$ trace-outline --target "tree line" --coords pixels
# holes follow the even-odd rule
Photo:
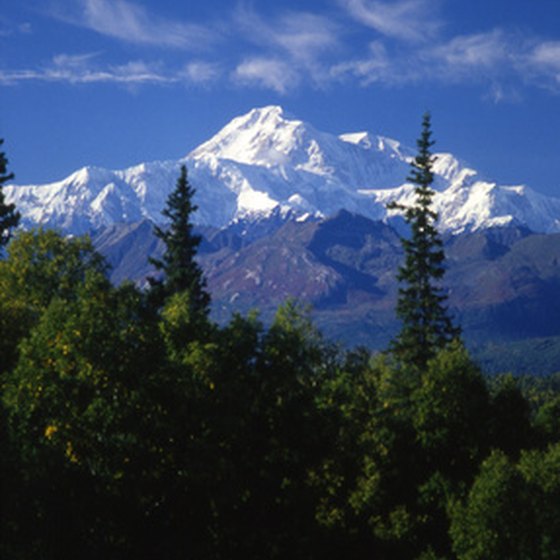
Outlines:
[[[405,260],[399,272],[401,287],[396,311],[403,327],[386,352],[375,356],[364,349],[345,350],[322,338],[303,307],[291,300],[278,309],[273,323],[265,327],[256,314],[235,315],[223,326],[210,319],[210,296],[195,257],[200,238],[192,233],[193,191],[184,166],[164,210],[169,226],[155,229],[165,246],[164,257],[153,262],[156,274],[144,292],[132,284],[110,285],[106,264],[86,237],[68,238],[46,228],[13,232],[20,218],[13,205],[6,205],[1,186],[11,178],[3,151],[0,155],[0,244],[6,251],[0,263],[0,557],[10,560],[82,558],[265,559],[549,559],[560,558],[560,394],[558,386],[525,379],[523,386],[511,377],[488,379],[471,359],[446,308],[442,282],[446,260],[434,222],[431,120],[426,114],[409,180],[415,187],[415,203],[401,208],[411,232],[403,241]]]

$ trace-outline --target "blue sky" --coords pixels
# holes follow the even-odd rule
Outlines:
[[[18,183],[59,180],[85,164],[122,168],[142,161],[182,157],[236,116],[258,106],[278,103],[294,115],[332,133],[368,130],[414,145],[423,111],[431,110],[437,149],[454,153],[489,177],[502,183],[525,183],[542,192],[560,197],[560,1],[553,0],[238,0],[175,1],[165,0],[0,0],[0,136]]]

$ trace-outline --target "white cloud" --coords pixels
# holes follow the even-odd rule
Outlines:
[[[0,70],[0,84],[5,85],[15,85],[23,82],[39,80],[42,73],[32,70]]]
[[[513,37],[506,35],[501,29],[496,29],[489,32],[455,37],[446,43],[441,44],[434,48],[427,50],[424,54],[425,58],[435,60],[444,65],[447,73],[451,73],[455,76],[460,76],[467,72],[483,73],[488,71],[493,72],[510,67],[517,55],[520,45],[515,42]]]
[[[141,61],[133,61],[125,64],[104,66],[91,64],[97,53],[89,54],[76,55],[60,54],[55,56],[50,64],[41,69],[33,70],[0,71],[0,83],[7,85],[13,85],[28,81],[56,82],[73,84],[114,83],[128,85],[153,84],[164,84],[178,82],[178,77],[168,75],[156,65]]]
[[[362,85],[367,85],[378,82],[391,83],[398,81],[397,65],[389,56],[385,47],[381,42],[374,42],[369,45],[368,53],[364,57],[334,65],[330,72],[331,76],[336,79],[349,78],[358,78]],[[406,77],[410,80],[410,74]]]
[[[285,11],[266,16],[245,2],[223,15],[222,26],[190,24],[173,21],[148,11],[138,0],[64,0],[68,13],[57,16],[66,21],[111,37],[146,47],[178,47],[175,51],[164,51],[163,62],[149,62],[144,48],[137,61],[120,64],[112,63],[110,48],[103,43],[103,60],[99,53],[55,55],[46,66],[0,71],[0,80],[4,85],[28,81],[54,81],[62,83],[183,84],[205,87],[234,85],[249,88],[264,88],[283,94],[302,86],[317,88],[343,81],[368,86],[375,84],[390,87],[425,82],[441,86],[466,84],[482,89],[481,96],[494,102],[519,99],[523,87],[543,87],[560,94],[560,41],[546,40],[520,31],[498,28],[456,36],[445,36],[446,27],[438,19],[440,0],[332,0],[333,6],[317,13]],[[191,60],[184,58],[184,50],[213,46],[215,40],[223,41],[219,49],[211,49]],[[0,30],[6,28],[15,33],[18,25],[3,20],[0,14]]]
[[[71,54],[62,53],[54,56],[52,60],[52,65],[56,67],[65,68],[84,68],[88,66],[90,62],[97,57],[99,53]]]
[[[314,13],[289,11],[277,14],[275,17],[265,18],[243,3],[238,6],[235,13],[236,33],[244,39],[242,47],[249,46],[244,58],[250,60],[257,59],[262,67],[262,59],[273,60],[275,69],[279,66],[278,61],[282,61],[284,68],[288,68],[288,76],[282,80],[273,79],[269,76],[259,83],[275,83],[274,90],[284,91],[300,83],[312,82],[314,86],[321,85],[329,79],[328,74],[329,65],[326,61],[342,48],[341,34],[343,28],[331,18]],[[241,65],[241,71],[245,72],[246,65],[244,61]],[[278,82],[285,82],[286,86],[279,86]],[[251,64],[250,70],[253,71],[255,64]]]
[[[365,56],[334,65],[331,71],[332,77],[340,79],[358,79],[362,85],[381,84],[388,86],[435,82],[439,85],[474,85],[484,88],[483,98],[496,103],[506,102],[517,102],[521,100],[520,87],[527,84],[542,86],[552,81],[560,83],[560,43],[539,44],[533,39],[499,29],[494,29],[487,32],[453,37],[447,41],[440,41],[425,45],[390,50],[380,40],[371,44]]]
[[[285,94],[299,83],[300,78],[290,65],[279,59],[257,58],[253,58],[244,61],[237,67],[233,75],[234,81],[242,85],[256,85],[263,88],[273,90],[281,94]]]
[[[54,13],[59,18],[69,22],[95,31],[101,34],[128,42],[146,45],[196,50],[202,49],[214,42],[216,36],[206,27],[200,25],[178,22],[160,17],[150,12],[143,7],[126,0],[78,0],[78,10],[70,13],[60,10]]]
[[[356,20],[386,36],[407,41],[422,42],[427,40],[435,35],[441,24],[434,16],[434,10],[439,6],[439,0],[400,0],[396,1],[364,0],[339,0]]]
[[[560,41],[551,41],[549,42],[545,42],[540,44],[535,47],[531,55],[532,62],[545,67],[552,68],[556,70],[560,70]]]
[[[181,74],[189,83],[204,85],[209,84],[218,80],[222,72],[221,68],[218,64],[200,61],[195,61],[186,65]]]
[[[235,18],[241,32],[245,34],[248,41],[258,44],[259,46],[281,51],[296,59],[304,59],[317,56],[319,53],[333,49],[339,44],[338,31],[338,26],[328,18],[315,14],[300,12],[288,12],[275,17],[273,22],[266,20],[245,5],[241,5],[237,9]]]
[[[254,10],[245,2],[238,5],[234,15],[235,25],[233,29],[237,36],[243,38],[242,48],[246,48],[246,53],[234,73],[235,82],[248,85],[254,84],[283,93],[303,83],[310,82],[315,86],[320,85],[328,81],[329,64],[325,61],[342,47],[341,36],[342,28],[330,18],[323,15],[305,12],[284,11],[273,17],[265,18]]]
[[[495,29],[489,32],[457,37],[424,54],[426,60],[431,60],[436,64],[440,80],[449,83],[487,82],[490,90],[486,97],[496,102],[507,101],[519,102],[522,98],[520,87],[524,86],[543,87],[556,92],[560,92],[560,41],[543,41],[537,37],[504,31],[503,29]]]
[[[549,41],[536,45],[532,51],[527,57],[527,74],[533,77],[538,76],[543,77],[552,83],[553,89],[557,89],[560,84],[560,41]]]

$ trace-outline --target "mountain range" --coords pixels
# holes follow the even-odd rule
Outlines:
[[[331,135],[287,115],[279,106],[256,109],[231,121],[220,132],[178,161],[143,163],[119,172],[86,166],[60,182],[42,185],[11,185],[4,188],[8,202],[15,202],[26,226],[47,225],[73,235],[88,233],[112,266],[112,279],[116,284],[128,279],[142,284],[151,273],[147,257],[161,254],[162,244],[153,236],[153,223],[161,224],[161,212],[178,176],[180,166],[186,163],[199,209],[193,218],[203,239],[199,254],[213,300],[213,313],[218,320],[227,320],[233,310],[244,312],[257,307],[266,321],[281,302],[294,296],[313,305],[315,322],[328,337],[350,345],[361,344],[381,350],[399,329],[393,312],[398,288],[394,277],[403,257],[400,242],[404,222],[385,206],[393,199],[405,205],[413,200],[413,187],[406,181],[414,151],[391,139],[366,132]],[[521,185],[496,185],[449,153],[436,153],[434,205],[440,216],[438,225],[445,240],[448,269],[449,307],[463,328],[466,341],[489,371],[504,370],[546,372],[560,370],[560,274],[560,201]]]
[[[413,151],[394,140],[368,132],[349,133],[338,136],[318,131],[311,125],[286,115],[280,106],[258,108],[234,119],[213,137],[178,161],[150,162],[115,171],[94,167],[80,169],[62,181],[41,185],[16,185],[4,187],[7,200],[15,203],[22,214],[24,225],[48,224],[73,234],[79,234],[119,223],[131,223],[146,219],[157,223],[161,222],[161,211],[178,175],[180,164],[189,167],[191,181],[197,190],[195,201],[200,208],[194,220],[201,225],[221,228],[238,221],[260,219],[274,212],[290,213],[298,219],[330,216],[342,209],[361,214],[371,219],[391,220],[393,213],[386,210],[386,203],[395,200],[404,204],[411,202],[414,189],[406,180]],[[458,233],[511,224],[525,225],[533,231],[547,233],[560,231],[560,199],[544,196],[523,185],[505,186],[486,180],[449,153],[436,153],[434,206],[440,217],[439,226],[442,232]]]

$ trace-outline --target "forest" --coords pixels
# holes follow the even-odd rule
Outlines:
[[[256,312],[219,325],[210,319],[211,300],[195,256],[200,239],[192,232],[193,190],[184,167],[163,211],[170,227],[155,230],[167,248],[146,290],[129,283],[115,286],[108,281],[106,264],[87,237],[66,237],[50,229],[17,230],[18,210],[4,200],[1,185],[11,179],[4,153],[0,153],[0,557],[7,560],[114,559],[356,559],[479,560],[560,558],[560,377],[539,378],[485,375],[469,355],[445,306],[445,258],[431,207],[432,157],[430,119],[426,114],[409,180],[416,185],[416,202],[401,208],[412,234],[403,241],[405,259],[398,276],[401,286],[396,312],[403,328],[385,352],[374,355],[365,348],[345,349],[321,337],[304,305],[292,300],[279,308],[271,325],[264,325]]]

